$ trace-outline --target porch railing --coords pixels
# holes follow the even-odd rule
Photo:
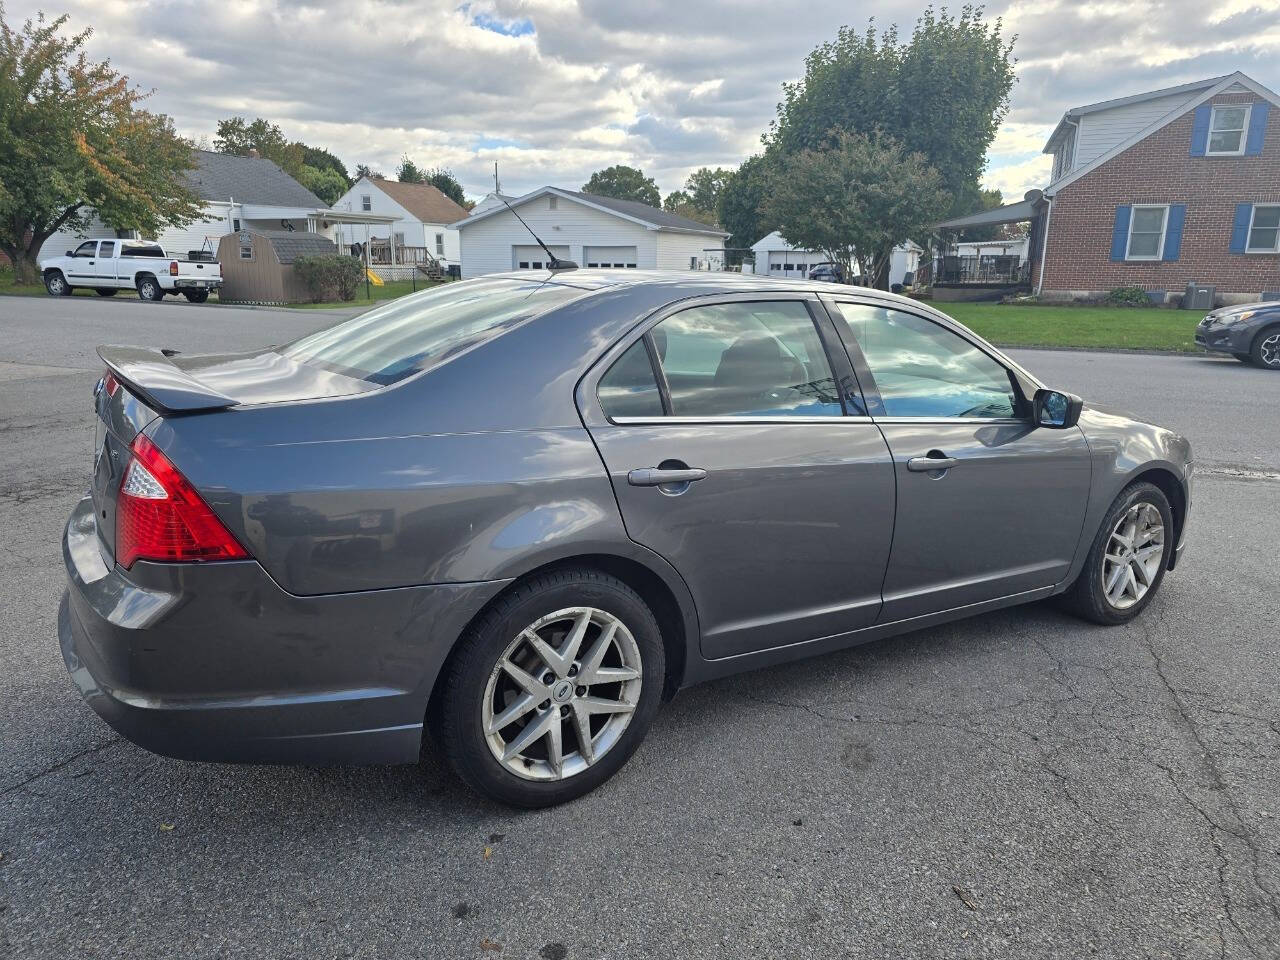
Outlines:
[[[917,285],[949,284],[962,285],[966,284],[1019,285],[1029,283],[1031,264],[1017,255],[991,255],[973,256],[943,255],[921,263],[916,278]]]

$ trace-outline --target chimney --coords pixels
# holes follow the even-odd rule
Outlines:
[[[259,158],[260,156],[258,149],[254,148],[250,148],[248,154],[249,158]]]

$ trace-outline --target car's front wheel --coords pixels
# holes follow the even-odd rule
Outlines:
[[[664,649],[655,616],[641,598],[623,582],[599,571],[586,568],[548,572],[520,584],[493,604],[467,632],[440,679],[432,724],[441,746],[459,776],[474,789],[504,803],[527,807],[549,806],[577,798],[603,783],[627,761],[642,739],[659,705],[664,678]]]
[[[70,296],[73,292],[71,287],[62,273],[57,270],[50,270],[45,275],[44,279],[47,292],[52,296]]]
[[[1254,365],[1265,369],[1280,370],[1280,327],[1271,327],[1260,332],[1256,337],[1253,343],[1250,357]]]
[[[1162,490],[1150,482],[1137,482],[1123,490],[1104,517],[1083,568],[1076,581],[1063,597],[1068,609],[1086,619],[1105,625],[1122,624],[1136,617],[1153,598],[1161,583],[1175,544],[1173,516],[1168,499]]]

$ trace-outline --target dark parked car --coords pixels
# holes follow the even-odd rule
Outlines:
[[[808,273],[808,279],[815,281],[831,283],[844,283],[844,270],[839,264],[831,262],[821,262],[812,266]]]
[[[131,740],[171,757],[231,761],[415,762],[427,730],[472,787],[512,804],[547,805],[582,795],[616,772],[639,744],[661,701],[687,685],[1054,595],[1099,624],[1123,623],[1143,610],[1180,554],[1191,499],[1192,455],[1184,438],[1053,391],[962,326],[922,304],[872,290],[726,274],[662,274],[629,270],[515,274],[462,282],[401,299],[289,344],[244,354],[189,357],[129,346],[100,349],[107,367],[94,396],[98,434],[91,491],[72,512],[63,543],[70,588],[59,619],[62,648],[71,675],[93,709]]]
[[[1267,369],[1280,371],[1280,302],[1261,302],[1218,309],[1205,316],[1196,327],[1195,342],[1206,350],[1230,353],[1239,360]]]

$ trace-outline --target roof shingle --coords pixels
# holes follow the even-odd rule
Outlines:
[[[201,150],[194,150],[193,155],[197,167],[187,173],[188,187],[201,199],[207,201],[227,201],[231,199],[241,203],[320,209],[328,207],[319,198],[270,160],[260,157],[246,157]]]
[[[370,177],[369,181],[424,223],[449,224],[466,217],[469,212],[431,184],[419,184],[381,179]]]

